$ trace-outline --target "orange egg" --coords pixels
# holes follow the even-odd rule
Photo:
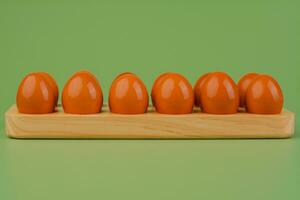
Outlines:
[[[100,85],[95,76],[91,73],[87,71],[79,71],[72,76],[67,82],[64,87],[62,97],[62,102],[63,108],[66,113],[75,114],[93,114],[101,112],[103,101],[103,96],[102,91]]]
[[[230,76],[225,73],[221,72],[215,72],[208,75],[201,88],[200,95],[200,100],[202,107],[202,111],[206,113],[217,114],[232,114],[238,112],[239,102],[239,97],[238,88],[234,81],[232,80]]]
[[[251,83],[258,75],[257,73],[249,73],[245,75],[239,80],[238,85],[240,101],[240,107],[245,107],[246,103],[245,104],[246,96],[246,92],[248,88]]]
[[[42,74],[38,73],[31,73],[24,78],[19,86],[16,99],[17,103],[17,107],[20,113],[33,114],[41,114],[50,113],[54,112],[55,108],[54,93],[53,89],[49,84],[49,83]]]
[[[199,78],[196,83],[194,87],[194,92],[195,102],[195,106],[197,106],[201,107],[200,96],[201,87],[202,87],[205,80],[210,73],[207,73],[205,74],[200,77]]]
[[[151,98],[153,106],[155,107],[155,94],[156,96],[155,92],[157,91],[157,87],[163,79],[164,76],[168,74],[169,74],[169,72],[165,72],[167,73],[164,73],[160,75],[159,75],[158,79],[157,77],[153,84],[151,92]]]
[[[283,107],[283,95],[280,86],[276,80],[270,76],[266,75],[260,75],[254,79],[248,88],[246,95],[246,108],[249,113],[262,114],[277,114],[281,112]]]
[[[55,80],[49,73],[45,72],[39,72],[48,82],[54,93],[54,97],[55,105],[57,105],[58,100],[59,92],[57,84]]]
[[[154,93],[153,100],[155,103],[155,107],[157,112],[165,114],[183,114],[192,113],[193,109],[194,101],[194,96],[193,89],[191,85],[186,78],[179,74],[175,73],[167,73],[167,74],[160,76],[153,87],[153,95]]]
[[[149,99],[147,90],[144,84],[135,74],[131,73],[123,73],[118,76],[114,80],[111,85],[109,93],[109,107],[111,112],[121,114],[141,114],[147,112],[148,104],[148,99]]]

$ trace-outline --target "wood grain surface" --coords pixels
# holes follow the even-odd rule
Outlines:
[[[148,113],[137,115],[123,115],[110,113],[107,106],[104,106],[102,112],[98,114],[88,115],[79,115],[67,114],[62,111],[61,107],[57,107],[57,112],[49,114],[32,115],[19,113],[15,105],[14,105],[5,113],[6,134],[12,138],[83,138],[87,139],[92,138],[129,139],[186,139],[209,138],[288,138],[294,135],[294,126],[295,114],[285,109],[281,114],[275,115],[262,115],[250,114],[242,112],[231,115],[215,115],[202,113],[196,109],[192,114],[178,115],[168,115],[155,113],[153,108],[149,107]]]

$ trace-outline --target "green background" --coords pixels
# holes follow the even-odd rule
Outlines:
[[[0,105],[1,119],[0,148],[0,199],[158,199],[300,199],[300,139],[297,132],[294,138],[281,140],[20,140],[8,139],[4,134],[4,113],[15,101],[16,90],[21,79],[28,73],[34,71],[47,71],[55,77],[61,89],[70,75],[80,69],[89,69],[98,77],[107,101],[107,93],[111,82],[116,75],[125,71],[133,72],[143,79],[149,90],[154,79],[162,72],[171,71],[182,73],[194,84],[199,75],[214,70],[226,71],[236,80],[246,72],[268,73],[274,76],[280,83],[284,92],[286,107],[296,113],[300,112],[300,55],[300,26],[299,1],[286,0],[218,1],[168,1],[164,0],[140,1],[67,1],[63,0],[41,1],[0,1],[0,81],[1,101]],[[299,119],[295,128],[299,130]]]

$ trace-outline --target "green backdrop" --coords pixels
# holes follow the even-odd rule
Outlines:
[[[227,72],[236,80],[246,72],[268,73],[274,76],[280,83],[284,92],[286,107],[296,113],[300,112],[300,67],[300,27],[299,0],[256,0],[248,1],[218,0],[196,1],[158,0],[146,1],[120,0],[68,1],[62,0],[42,1],[0,0],[0,89],[1,93],[0,174],[0,199],[142,199],[299,199],[300,167],[300,139],[297,132],[295,138],[282,140],[20,140],[8,139],[4,134],[4,113],[15,101],[16,90],[21,79],[28,73],[34,71],[47,71],[55,77],[61,89],[70,75],[79,69],[89,69],[99,78],[107,102],[107,94],[112,80],[119,72],[130,71],[136,73],[150,89],[153,81],[161,72],[170,71],[182,73],[194,84],[198,76],[206,72],[218,70]],[[299,119],[295,128],[299,129]]]

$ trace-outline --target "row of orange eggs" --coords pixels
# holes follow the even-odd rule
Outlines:
[[[151,93],[151,97],[154,108],[158,113],[169,114],[185,114],[192,113],[194,106],[200,107],[202,112],[213,114],[233,114],[238,112],[240,108],[245,108],[247,112],[259,114],[277,114],[281,112],[283,105],[283,95],[280,87],[276,80],[268,75],[252,73],[247,74],[242,77],[237,85],[229,75],[223,72],[211,72],[200,77],[193,88],[187,79],[183,76],[177,73],[165,73],[160,75],[155,81],[152,87]],[[17,92],[17,106],[20,113],[35,114],[51,113],[55,111],[57,104],[59,94],[56,82],[48,73],[44,72],[29,73],[22,81]],[[64,112],[72,114],[93,114],[101,112],[103,101],[103,96],[101,87],[96,77],[91,73],[87,71],[79,71],[68,80],[63,89],[62,96],[62,104]],[[142,80],[132,73],[122,73],[115,78],[111,85],[109,93],[109,107],[111,112],[121,114],[141,114],[147,112],[149,97],[147,90]]]

